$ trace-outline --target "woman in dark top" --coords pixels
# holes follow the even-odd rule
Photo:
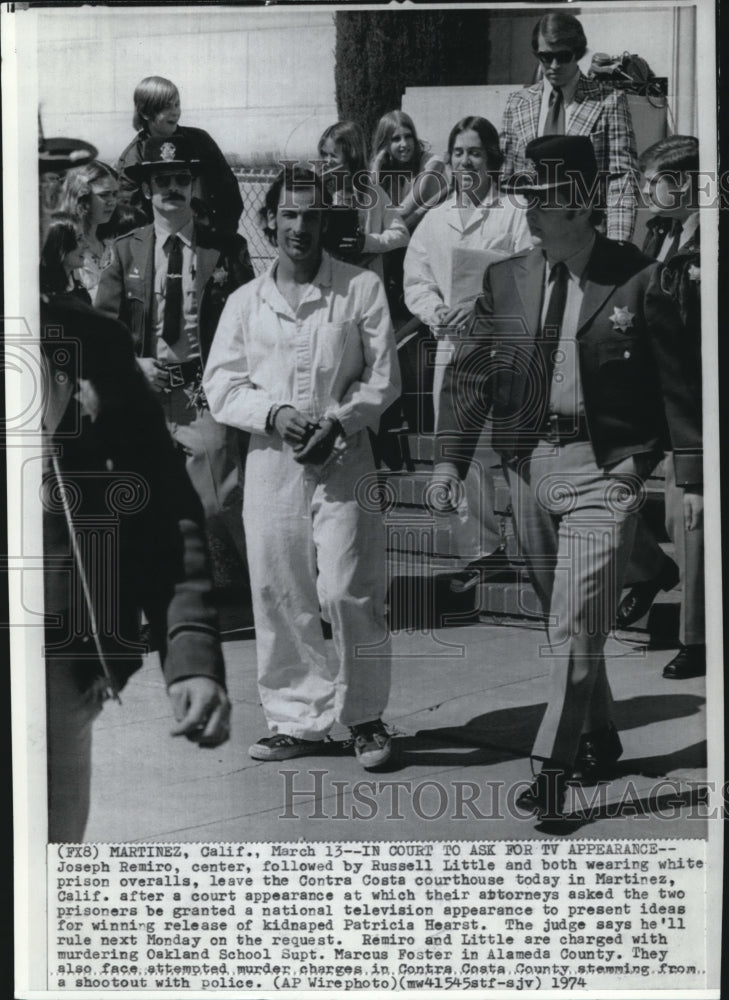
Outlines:
[[[91,305],[91,301],[88,291],[74,276],[74,271],[83,267],[85,253],[87,246],[82,226],[72,215],[65,213],[55,213],[51,218],[42,249],[40,265],[40,292],[45,302],[54,295],[69,294]]]
[[[133,127],[138,130],[136,136],[121,154],[117,166],[121,181],[121,199],[143,208],[151,221],[151,207],[144,197],[138,184],[127,175],[128,168],[140,162],[142,144],[147,138],[168,139],[173,143],[176,136],[185,136],[193,147],[195,156],[201,160],[201,172],[195,182],[193,194],[203,202],[213,230],[221,234],[235,234],[243,205],[237,180],[219,148],[210,135],[204,130],[178,124],[181,114],[179,91],[173,82],[161,77],[151,76],[142,80],[135,89]]]

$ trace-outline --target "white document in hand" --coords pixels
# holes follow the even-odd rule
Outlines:
[[[477,249],[462,247],[455,247],[452,252],[450,289],[451,293],[449,303],[450,307],[467,304],[472,305],[482,290],[483,278],[487,267],[496,260],[505,258],[510,255],[501,250]]]

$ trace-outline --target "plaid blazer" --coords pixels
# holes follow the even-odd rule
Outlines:
[[[580,74],[570,114],[568,135],[589,135],[593,143],[599,170],[607,172],[607,237],[619,240],[630,240],[634,229],[637,205],[636,184],[636,146],[630,112],[625,95]],[[540,83],[510,94],[502,122],[501,145],[504,156],[503,174],[506,179],[526,169],[525,149],[528,143],[537,136],[538,124],[544,83]]]

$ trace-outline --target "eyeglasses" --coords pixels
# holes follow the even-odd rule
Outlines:
[[[192,181],[192,175],[188,172],[182,172],[178,173],[169,173],[152,175],[152,179],[157,186],[162,189],[166,189],[173,183],[179,187],[184,187],[190,185]]]
[[[551,65],[555,61],[560,65],[566,64],[574,59],[574,53],[570,50],[557,50],[559,51],[545,52],[541,51],[536,53],[538,60],[545,66]]]

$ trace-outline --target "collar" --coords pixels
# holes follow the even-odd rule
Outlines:
[[[547,259],[546,275],[545,280],[548,280],[552,267],[560,260],[566,265],[571,277],[579,284],[581,282],[596,241],[596,233],[592,229],[586,242],[568,257],[551,260]]]
[[[699,211],[697,210],[689,215],[683,222],[681,238],[682,243],[688,242],[688,240],[694,237],[699,228]]]
[[[319,268],[316,273],[307,284],[309,288],[330,288],[332,284],[333,261],[331,257],[326,251],[322,251],[322,256]],[[276,284],[276,276],[278,268],[278,257],[271,264],[266,272],[262,288],[262,296],[271,303],[272,298],[283,299]],[[305,293],[301,301],[308,297],[308,293]],[[290,311],[288,305],[286,310]]]
[[[694,236],[699,227],[699,211],[697,210],[688,215],[682,222],[681,239],[682,243]],[[670,232],[673,220],[670,216],[661,215],[649,219],[646,224],[646,228],[651,231],[656,231],[660,234],[665,235]]]
[[[580,72],[578,71],[570,82],[562,88],[561,87],[564,104],[568,105],[574,100],[576,91],[580,80]],[[545,86],[545,90],[549,95],[554,88],[545,76],[543,80]]]
[[[168,224],[166,220],[161,217],[155,219],[154,224],[155,240],[160,247],[163,247],[167,239],[172,235],[177,235],[188,248],[192,248],[193,243],[194,225],[194,221],[192,217],[180,228],[176,229]]]

